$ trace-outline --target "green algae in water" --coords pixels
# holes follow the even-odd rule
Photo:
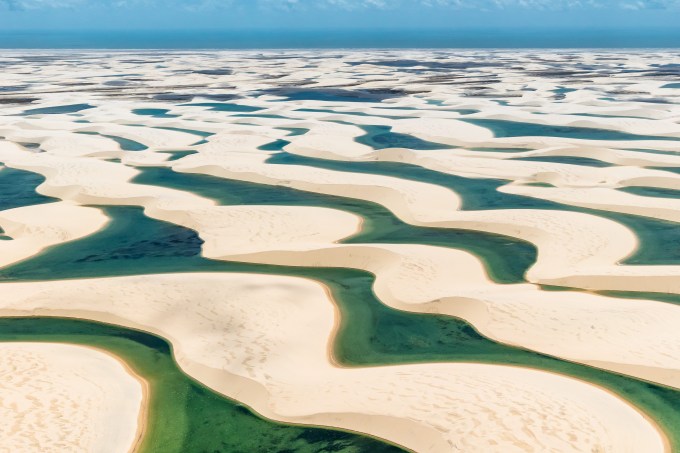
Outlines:
[[[353,453],[364,452],[402,452],[402,449],[369,437],[337,430],[282,424],[269,421],[256,415],[247,407],[212,391],[184,374],[173,359],[170,345],[163,339],[144,332],[106,324],[63,318],[32,317],[28,318],[0,318],[0,341],[59,342],[95,347],[105,350],[119,357],[150,384],[148,424],[140,449],[141,453],[230,452],[298,452],[302,453],[331,452]]]
[[[438,185],[450,189],[461,196],[461,210],[519,209],[554,209],[562,207],[556,203],[524,196],[499,192],[498,188],[508,184],[507,180],[488,178],[469,178],[428,169],[417,165],[397,162],[355,162],[337,161],[296,155],[284,152],[274,155],[266,161],[270,164],[298,165],[335,171],[368,174],[373,174]]]
[[[451,189],[462,197],[462,210],[515,209],[534,209],[557,210],[595,215],[620,223],[634,231],[640,240],[638,248],[631,256],[622,261],[623,264],[653,265],[658,264],[680,264],[680,230],[676,223],[647,217],[568,205],[542,199],[500,192],[499,188],[509,182],[505,180],[486,178],[468,178],[426,169],[415,165],[390,162],[347,162],[305,157],[281,152],[271,157],[267,162],[275,164],[304,165],[310,167],[349,172],[376,174],[438,185]],[[535,262],[535,254],[530,258],[529,253],[518,246],[514,251],[506,247],[504,253],[514,253],[521,261],[509,264],[514,270],[509,274],[500,270],[508,260],[506,255],[504,260],[489,256],[487,251],[471,248],[472,240],[467,244],[448,242],[432,242],[429,235],[413,226],[408,239],[402,241],[460,248],[470,251],[481,257],[486,264],[492,277],[499,282],[506,283],[521,281],[526,269]],[[390,242],[369,236],[360,235],[346,242]],[[649,188],[631,188],[627,191],[650,192],[658,193],[662,190],[671,195],[667,189],[654,190]],[[545,183],[531,183],[530,185],[547,188],[552,186]],[[373,224],[369,219],[365,228],[371,228]],[[516,281],[502,276],[515,275]],[[524,271],[519,271],[519,265],[524,265]],[[184,189],[191,191],[190,186]],[[486,242],[485,247],[492,245]],[[402,231],[406,232],[407,226]]]
[[[180,173],[164,168],[144,167],[133,182],[171,188],[191,192],[204,197],[213,199],[224,205],[259,205],[312,206],[333,208],[355,213],[364,219],[362,231],[358,234],[341,242],[346,243],[417,243],[465,249],[478,256],[486,263],[490,276],[496,281],[506,283],[524,281],[523,276],[527,268],[535,262],[536,250],[530,243],[509,237],[470,230],[412,226],[400,220],[389,210],[378,204],[356,199],[321,194],[277,186],[239,181],[198,174]]]
[[[40,149],[40,145],[39,143],[29,142],[14,142],[28,149],[36,150]]]
[[[680,227],[674,222],[646,217],[602,211],[588,210],[583,210],[615,221],[622,224],[632,230],[639,239],[638,249],[630,256],[621,261],[622,264],[653,265],[667,265],[680,264]]]
[[[680,391],[597,369],[560,360],[519,348],[496,343],[482,336],[468,323],[450,316],[410,313],[391,309],[378,301],[372,290],[374,279],[370,273],[350,269],[308,268],[213,261],[200,257],[201,240],[193,230],[145,217],[141,208],[109,207],[105,209],[113,221],[103,230],[86,238],[53,247],[36,257],[0,271],[0,279],[7,281],[28,280],[44,280],[176,272],[244,272],[298,276],[314,279],[329,286],[340,309],[341,321],[334,346],[335,359],[346,366],[369,366],[407,363],[467,361],[525,366],[557,372],[587,380],[619,394],[652,416],[666,431],[674,446],[680,447]],[[214,435],[214,430],[208,426],[206,435]]]
[[[549,188],[552,188],[557,187],[552,184],[544,182],[531,182],[523,184],[526,186],[537,187]]]
[[[438,185],[449,188],[462,197],[462,210],[513,209],[536,209],[557,210],[595,215],[620,223],[633,230],[640,240],[638,248],[631,256],[622,261],[623,264],[653,265],[658,264],[680,264],[680,230],[676,223],[647,217],[568,205],[537,198],[499,192],[498,188],[510,182],[505,180],[486,178],[468,178],[426,169],[415,165],[391,162],[348,162],[306,157],[281,152],[273,156],[266,162],[274,164],[300,165],[337,171],[376,174]],[[445,246],[464,249],[476,254],[486,263],[491,277],[498,282],[507,283],[523,281],[524,272],[535,262],[535,253],[516,245],[515,251],[505,246],[501,257],[490,256],[488,247],[494,246],[486,242],[479,250],[470,236],[467,244],[448,240],[432,241],[431,232],[416,227],[404,226],[401,230],[405,236],[397,242],[406,242]],[[390,242],[386,236],[376,238],[367,231],[347,242]],[[382,223],[375,223],[375,214],[354,212],[368,219],[366,229],[375,228],[379,231],[386,231]],[[629,192],[665,193],[672,197],[669,189],[627,188]],[[546,183],[531,183],[530,185],[549,188]],[[507,264],[510,257],[520,260]],[[184,186],[183,190],[192,191],[191,186]],[[502,269],[512,269],[509,273]]]
[[[1,278],[9,281],[43,279],[75,278],[146,273],[207,271],[228,272],[259,272],[303,276],[325,282],[333,291],[343,316],[336,344],[336,358],[350,365],[367,365],[439,361],[483,361],[531,366],[564,373],[591,381],[618,393],[654,417],[669,435],[674,446],[680,446],[680,414],[680,400],[676,390],[607,372],[555,359],[518,348],[501,345],[482,337],[468,324],[447,316],[404,313],[386,307],[376,300],[370,288],[374,279],[368,273],[344,269],[298,268],[216,262],[199,257],[201,241],[194,231],[144,217],[140,208],[106,208],[114,220],[104,231],[83,239],[51,248],[39,256],[0,271]],[[220,184],[211,180],[207,191],[219,196]],[[221,183],[222,197],[228,188],[219,178]],[[191,184],[197,184],[199,180],[191,180]]]

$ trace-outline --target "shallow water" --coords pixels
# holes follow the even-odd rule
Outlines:
[[[523,365],[562,373],[591,381],[618,393],[650,414],[666,430],[674,445],[680,445],[680,392],[661,386],[556,359],[494,342],[482,336],[468,323],[448,316],[399,312],[380,303],[372,292],[373,277],[365,272],[347,269],[307,268],[223,262],[204,259],[200,255],[201,240],[194,231],[145,217],[139,207],[105,207],[106,212],[113,220],[103,231],[80,240],[52,247],[39,256],[0,270],[0,281],[43,280],[175,272],[247,272],[301,276],[321,281],[330,287],[342,315],[334,350],[336,359],[349,366],[442,361],[469,361]],[[412,227],[404,224],[379,205],[285,188],[233,181],[201,175],[180,174],[164,168],[144,168],[135,182],[178,188],[216,199],[222,204],[270,204],[324,206],[355,212],[367,219],[364,231],[346,242],[395,242],[426,243],[467,249],[481,256],[499,281],[521,281],[524,269],[535,260],[535,250],[529,245],[527,259],[519,267],[516,252],[529,244],[509,238],[476,232]],[[302,428],[274,424],[255,417],[244,408],[196,384],[180,383],[179,378],[174,384],[185,390],[161,394],[168,400],[160,403],[175,411],[167,426],[161,427],[152,445],[182,446],[175,451],[269,451],[279,445],[294,451],[380,451],[391,447],[368,438],[312,428],[305,435],[299,432]],[[284,154],[274,155],[270,162],[305,165],[391,175],[432,182],[453,188],[463,196],[465,209],[488,209],[529,204],[547,209],[562,205],[496,192],[503,180],[461,178],[402,164],[332,162]],[[95,345],[93,335],[103,346],[115,344],[129,335],[110,333],[77,333],[36,317],[31,328],[18,326],[32,339],[78,341],[87,337],[86,343]],[[172,362],[170,353],[148,347],[145,353],[126,342],[118,352],[131,355],[155,354],[154,361],[140,359],[141,363]],[[25,187],[35,186],[43,180],[39,176],[17,171],[16,176],[26,178]],[[0,340],[16,334],[14,328],[0,320]],[[82,332],[92,332],[94,323],[83,322]],[[653,229],[659,222],[649,219],[651,236],[658,236]],[[254,430],[258,436],[241,436],[242,430]],[[158,376],[165,378],[170,372],[159,366]],[[627,216],[643,224],[647,218]]]
[[[30,109],[26,110],[22,113],[25,115],[48,114],[62,114],[75,113],[83,110],[90,109],[95,107],[89,104],[73,104],[71,105],[67,105]]]
[[[600,216],[622,224],[633,230],[640,240],[639,248],[629,257],[623,260],[623,264],[680,264],[680,230],[675,223],[667,221],[646,217],[568,205],[541,199],[499,192],[498,188],[510,182],[500,179],[478,178],[469,178],[428,170],[415,165],[389,162],[342,162],[298,156],[286,153],[271,156],[268,163],[294,164],[339,171],[377,174],[439,185],[449,188],[461,196],[463,210],[514,209],[546,209],[576,212]],[[449,245],[444,242],[433,244],[465,249],[478,255],[485,261],[492,277],[497,281],[506,283],[524,280],[520,278],[533,263],[528,252],[520,247],[512,251],[521,259],[513,265],[515,280],[499,277],[498,269],[493,265],[501,265],[508,260],[500,261],[486,257],[485,252],[471,249],[469,244],[456,244]],[[411,241],[418,243],[429,243],[420,236],[412,232]],[[521,265],[525,266],[523,271],[518,271]],[[506,248],[502,254],[511,250]]]
[[[195,154],[198,152],[191,150],[179,150],[177,151],[162,151],[162,153],[170,154],[171,156],[166,160],[169,161],[175,161],[185,157],[189,155]]]
[[[624,187],[617,189],[620,191],[636,195],[650,197],[663,198],[680,199],[680,190],[676,189],[671,189],[654,187],[636,186],[631,186],[629,187]]]
[[[0,211],[26,206],[61,201],[57,199],[39,194],[35,191],[36,187],[44,182],[45,178],[39,174],[7,167],[0,167]]]
[[[602,168],[615,166],[615,164],[592,158],[571,156],[532,156],[530,157],[525,157],[513,158],[513,160],[524,161],[544,162],[549,163],[558,163]]]
[[[119,357],[150,384],[148,427],[140,449],[141,453],[232,452],[255,452],[282,451],[312,453],[324,451],[334,451],[346,453],[371,452],[398,452],[402,449],[366,436],[336,430],[276,423],[257,416],[248,407],[216,393],[185,375],[173,359],[170,345],[163,339],[144,332],[101,323],[61,318],[32,317],[28,318],[0,318],[0,341],[61,342],[99,348],[112,353]]]
[[[380,102],[384,100],[403,96],[407,93],[396,90],[386,89],[354,89],[322,88],[277,88],[262,90],[258,94],[263,94],[283,97],[287,101],[296,101],[307,100],[318,101],[341,102]]]
[[[390,126],[358,126],[366,132],[364,135],[355,138],[355,142],[369,146],[377,150],[389,148],[406,148],[414,150],[434,150],[449,149],[453,148],[452,146],[424,140],[411,135],[392,132]]]
[[[513,238],[475,231],[412,226],[400,220],[390,211],[378,204],[355,199],[321,194],[288,188],[226,179],[205,175],[176,173],[169,169],[145,167],[133,181],[142,184],[149,184],[183,190],[216,200],[222,205],[238,205],[245,204],[256,205],[309,206],[334,208],[354,213],[365,219],[360,233],[342,242],[348,243],[417,243],[465,249],[479,256],[486,264],[491,277],[497,281],[506,283],[523,281],[523,276],[527,268],[535,261],[536,251],[533,245]]]
[[[81,131],[77,131],[76,133],[88,135],[97,135],[108,138],[115,141],[119,144],[121,149],[125,151],[143,151],[148,149],[148,146],[136,141],[129,139],[117,136],[105,134],[101,134],[96,132]]]
[[[494,342],[478,334],[470,324],[448,316],[401,312],[387,307],[378,301],[372,291],[373,277],[365,272],[347,269],[289,267],[215,261],[200,257],[201,240],[194,231],[145,217],[141,208],[125,207],[108,207],[104,210],[114,220],[101,232],[77,241],[52,247],[37,257],[0,270],[0,281],[29,281],[178,272],[244,272],[291,275],[315,279],[330,286],[342,316],[334,348],[335,359],[348,366],[354,366],[441,361],[467,361],[512,364],[550,370],[585,379],[605,387],[621,395],[652,415],[667,431],[675,445],[680,445],[680,392],[664,387],[592,368],[563,361],[532,352]],[[221,433],[207,426],[205,434],[195,441],[221,443]],[[48,324],[44,327],[36,321],[37,332],[46,331]],[[193,418],[193,406],[185,407],[189,418]],[[186,442],[196,437],[187,435]],[[250,441],[236,438],[231,441]],[[162,393],[169,398],[173,394]]]
[[[274,141],[264,145],[263,145],[257,148],[260,150],[267,151],[282,151],[284,147],[291,143],[290,142],[286,140],[280,139],[275,141]]]
[[[142,116],[150,116],[156,118],[175,118],[181,115],[169,114],[169,109],[133,109],[131,113]]]
[[[164,127],[158,126],[153,128],[157,129],[166,130],[186,133],[198,136],[204,138],[209,137],[216,134],[213,132],[204,131],[200,130],[183,128],[171,127]]]
[[[581,127],[548,125],[514,121],[489,119],[460,119],[472,124],[490,129],[496,138],[509,137],[553,137],[588,140],[680,140],[680,137],[671,137],[647,135],[638,135],[618,131],[603,129]]]
[[[347,111],[338,111],[330,109],[299,108],[301,109],[295,109],[296,112],[301,112],[324,113],[342,115],[349,115],[367,117],[378,117],[394,119],[402,119],[413,118],[409,116],[380,115],[363,112]]]
[[[231,103],[221,103],[213,102],[211,103],[199,103],[179,104],[182,106],[207,107],[209,111],[232,112],[253,112],[263,110],[263,108],[239,104]]]

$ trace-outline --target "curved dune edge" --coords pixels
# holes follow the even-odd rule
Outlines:
[[[143,433],[147,401],[145,384],[117,357],[93,348],[56,343],[2,342],[0,346],[0,366],[2,370],[0,381],[0,411],[3,421],[0,433],[3,439],[3,446],[14,451],[51,451],[55,448],[76,452],[108,451],[122,453],[136,451],[137,444]]]
[[[44,204],[20,207],[0,212],[0,226],[13,241],[0,241],[0,268],[18,262],[36,255],[46,248],[55,245],[79,239],[95,233],[104,227],[110,221],[99,209],[75,205],[70,202],[56,202]]]
[[[502,178],[515,182],[502,190],[524,190],[527,183],[551,183],[556,190],[531,192],[538,196],[559,196],[568,205],[576,192],[589,196],[588,203],[599,203],[599,193],[612,194],[618,187],[636,185],[677,189],[680,179],[676,174],[636,168],[590,169],[586,166],[516,161],[511,157],[566,155],[597,158],[620,165],[677,166],[677,156],[613,149],[631,146],[671,152],[680,150],[679,141],[589,141],[550,137],[494,138],[490,131],[458,120],[462,117],[525,121],[536,124],[600,128],[643,134],[679,136],[677,92],[663,87],[661,78],[611,69],[610,60],[618,60],[618,67],[653,70],[652,63],[664,59],[665,53],[615,55],[592,52],[577,58],[569,54],[541,52],[514,52],[501,58],[525,63],[516,67],[469,68],[455,83],[379,64],[375,58],[427,60],[432,56],[415,50],[397,53],[361,52],[305,61],[306,54],[272,66],[277,54],[269,54],[261,61],[224,54],[200,61],[201,67],[249,68],[220,78],[177,71],[195,57],[168,57],[167,69],[143,69],[151,84],[169,90],[173,83],[189,83],[177,93],[225,93],[226,82],[234,84],[234,92],[249,97],[235,101],[264,108],[260,113],[286,116],[242,118],[191,106],[113,98],[103,92],[67,93],[74,88],[65,85],[61,94],[43,90],[94,76],[95,86],[107,89],[100,76],[110,74],[112,67],[139,70],[119,56],[69,62],[72,71],[43,71],[52,66],[26,62],[36,74],[25,92],[40,95],[39,107],[87,101],[98,107],[77,115],[1,116],[0,135],[15,141],[35,141],[50,154],[66,156],[118,157],[124,164],[178,166],[156,151],[186,145],[225,161],[273,140],[284,138],[277,126],[307,127],[322,138],[299,153],[340,160],[402,160],[447,173]],[[655,375],[671,382],[675,370],[656,367],[666,350],[670,358],[660,364],[674,368],[677,343],[672,332],[673,307],[652,302],[648,314],[646,305],[579,293],[547,294],[530,285],[499,286],[489,282],[479,261],[462,253],[434,248],[367,244],[350,248],[329,244],[347,233],[358,220],[353,216],[318,210],[285,211],[251,206],[240,210],[218,208],[208,201],[142,187],[117,191],[93,186],[60,172],[52,174],[53,190],[64,199],[145,206],[147,215],[195,228],[206,241],[202,254],[224,259],[280,260],[297,262],[342,263],[376,271],[376,291],[389,305],[403,309],[458,313],[488,335],[515,345],[517,332],[530,331],[519,341],[583,358],[583,362],[636,375]],[[455,217],[455,221],[472,228],[505,231],[539,244],[539,261],[528,274],[528,281],[597,289],[656,288],[651,290],[677,291],[677,266],[615,266],[638,246],[632,231],[592,218],[499,211],[479,217]],[[533,151],[504,154],[462,149],[427,151],[388,149],[377,151],[354,142],[364,132],[356,126],[335,124],[329,121],[391,126],[393,131],[466,147],[539,148]],[[379,102],[294,101],[267,95],[252,99],[251,92],[276,85],[355,90],[406,87],[416,94]],[[410,190],[400,184],[370,195],[397,212],[446,227],[451,204],[427,201],[428,192],[440,202],[445,196],[419,187],[420,197],[409,205]],[[90,131],[139,141],[152,149],[131,154],[101,135],[86,135],[100,140],[72,142],[60,132]],[[604,210],[634,209],[654,215],[676,216],[675,207],[655,199],[655,210],[628,197],[619,204],[601,204]],[[297,214],[317,218],[333,216],[335,229],[322,236],[291,218]],[[151,131],[161,126],[218,132],[204,145],[192,144],[198,137]],[[236,244],[220,239],[241,229],[233,226],[243,216],[255,220],[241,227],[254,239]],[[539,73],[559,65],[572,70],[582,63],[603,68],[588,75],[580,70],[565,76]],[[160,107],[182,116],[170,120],[136,115],[133,109]],[[459,288],[428,266],[460,274]],[[440,56],[445,61],[470,61],[471,54]],[[641,102],[639,94],[655,96],[670,103]],[[25,78],[8,70],[4,77],[19,85]],[[304,143],[304,136],[291,139],[286,151]],[[478,78],[485,86],[473,88],[466,80]],[[326,112],[295,111],[307,107],[337,111]],[[7,107],[7,112],[20,114],[25,107]],[[135,93],[152,96],[141,83]],[[102,176],[113,167],[97,168],[94,174]],[[478,110],[471,115],[447,108]],[[259,78],[263,71],[281,79]],[[482,53],[473,53],[474,60],[486,61]],[[372,117],[345,115],[355,112],[378,116]],[[658,326],[658,345],[654,344],[654,326]],[[276,219],[264,228],[256,223]],[[348,63],[360,59],[358,69]],[[275,184],[292,184],[284,178]],[[592,341],[591,351],[582,346]],[[354,185],[350,178],[340,184]]]
[[[373,290],[380,301],[396,309],[421,313],[441,313],[466,320],[484,335],[494,340],[580,363],[603,362],[604,368],[680,389],[680,337],[675,327],[680,319],[680,311],[673,305],[657,301],[624,299],[579,292],[563,292],[543,291],[530,284],[499,285],[490,281],[478,259],[466,252],[437,247],[399,244],[341,245],[304,251],[296,248],[244,253],[227,246],[220,254],[208,240],[204,246],[204,254],[209,258],[279,265],[359,268],[377,275]]]
[[[264,184],[290,186],[297,189],[361,199],[380,203],[406,222],[414,225],[444,228],[457,228],[474,230],[514,237],[530,242],[537,246],[539,252],[537,261],[525,276],[527,280],[534,283],[559,285],[587,289],[615,289],[648,292],[665,292],[680,293],[680,266],[646,266],[618,265],[620,261],[631,255],[637,248],[637,238],[629,228],[610,220],[595,215],[554,210],[514,209],[510,210],[456,211],[450,208],[429,209],[426,213],[416,215],[401,203],[395,203],[393,198],[382,196],[378,190],[367,196],[365,189],[360,191],[348,180],[329,183],[310,182],[305,178],[341,173],[315,169],[306,171],[304,176],[297,176],[302,182],[296,183],[296,169],[303,167],[287,165],[277,171],[287,171],[286,176],[272,176],[269,168],[277,165],[258,164],[249,166],[247,170],[241,169],[225,168],[227,164],[211,160],[209,164],[193,154],[172,168],[177,171],[203,174]],[[590,274],[604,277],[600,279],[586,279]],[[651,274],[655,276],[654,283],[647,277]],[[259,167],[267,168],[258,172]]]
[[[209,155],[190,156],[173,166],[176,170],[196,172],[274,185],[291,185],[299,189],[352,197],[380,203],[409,223],[429,226],[473,229],[512,236],[534,243],[539,249],[539,259],[527,275],[528,280],[536,283],[572,286],[587,289],[615,289],[641,291],[656,291],[659,286],[650,284],[646,276],[651,273],[662,272],[655,280],[661,280],[663,291],[680,292],[679,272],[674,267],[638,266],[615,266],[615,264],[633,252],[635,239],[628,229],[608,220],[582,214],[543,210],[525,210],[455,211],[459,198],[450,190],[422,183],[411,183],[394,178],[383,177],[390,188],[372,189],[357,183],[357,177],[376,182],[368,175],[317,170],[296,166],[267,165],[263,163],[264,155],[258,154],[237,153],[236,167],[225,168],[222,158],[220,164],[205,166],[200,163],[215,162]],[[135,170],[112,163],[88,159],[65,160],[42,156],[37,157],[14,151],[6,153],[5,159],[11,161],[10,165],[41,173],[49,179],[40,189],[45,193],[86,203],[113,202],[112,198],[129,198],[128,202],[114,201],[122,204],[141,203],[139,192],[142,187],[145,197],[179,192],[147,186],[122,184],[136,174]],[[82,181],[82,175],[77,179],[80,186],[78,197],[71,195],[73,185],[56,184],[53,188],[47,187],[63,179],[69,180],[69,165],[85,166],[95,174],[114,173],[116,177],[107,181],[108,186],[99,181],[94,186],[90,178]],[[220,141],[221,146],[231,143],[236,149],[243,144],[239,137],[229,137]],[[563,227],[570,224],[578,225],[576,229],[590,231],[587,239]],[[584,278],[582,274],[607,275],[597,285],[594,279]],[[289,177],[294,168],[298,169],[300,183]],[[64,172],[62,178],[50,178]],[[304,179],[312,177],[313,181],[304,183]],[[336,180],[325,180],[332,175]],[[197,197],[189,203],[195,204]],[[203,204],[213,203],[202,200]]]
[[[398,309],[421,312],[436,312],[460,317],[471,322],[486,335],[496,340],[583,363],[592,360],[614,362],[629,366],[634,376],[679,387],[678,370],[680,365],[666,357],[660,343],[671,350],[677,349],[676,329],[666,321],[677,319],[675,308],[647,301],[619,302],[630,309],[614,316],[610,307],[613,300],[597,296],[566,296],[538,291],[530,285],[500,286],[490,282],[478,260],[463,252],[438,247],[395,245],[329,246],[334,242],[351,235],[359,228],[359,219],[352,214],[324,208],[277,206],[215,206],[214,202],[185,192],[127,182],[137,171],[113,163],[94,160],[58,160],[62,165],[55,168],[46,165],[55,162],[43,157],[41,166],[21,162],[21,167],[44,173],[48,179],[38,190],[84,203],[142,205],[149,216],[195,229],[204,240],[203,255],[212,258],[238,260],[269,264],[359,268],[377,274],[376,291],[383,302]],[[544,246],[539,248],[539,261],[530,272],[535,274],[547,260],[553,267],[562,266],[570,251],[568,241],[555,242],[553,237],[543,237],[533,232],[552,224],[559,232],[564,219],[589,219],[589,235],[581,237],[577,256],[587,256],[597,270],[606,252],[618,258],[617,248],[627,238],[634,239],[623,226],[617,243],[613,243],[614,233],[610,227],[619,224],[597,217],[553,211],[510,210],[469,213],[478,217],[475,222],[457,222],[472,229],[497,229],[492,221],[503,218],[509,235],[518,235],[517,228],[509,229],[517,217],[534,222],[538,227],[523,233]],[[568,331],[555,325],[553,309],[543,301],[562,303],[561,316],[571,320],[571,328],[581,332],[581,342],[568,338]],[[621,328],[624,324],[638,335],[632,344],[629,337],[621,337]],[[484,309],[467,312],[463,301],[476,300]],[[560,264],[545,259],[549,251],[563,259]],[[465,278],[453,278],[437,270],[449,269]],[[643,316],[641,307],[650,304],[658,308]],[[519,333],[528,329],[538,332],[534,337]],[[570,316],[568,308],[582,314],[577,319]],[[578,261],[572,265],[578,270],[587,266]],[[629,315],[641,322],[632,324],[625,318]],[[657,320],[657,327],[646,320],[647,315]],[[525,313],[527,308],[520,300],[531,307],[532,318]],[[589,298],[589,304],[576,303],[582,297]],[[393,284],[399,291],[383,290]],[[599,327],[594,333],[591,327],[594,323]],[[518,329],[508,329],[507,325],[516,325]],[[600,230],[600,240],[593,234]],[[567,238],[574,238],[567,229]]]
[[[568,188],[539,187],[513,184],[499,188],[502,192],[549,200],[570,205],[598,209],[603,209],[607,211],[648,217],[673,222],[680,222],[680,200],[636,195],[608,188],[590,188],[586,189]]]
[[[534,243],[539,249],[538,260],[527,275],[527,280],[538,283],[565,284],[570,281],[577,288],[582,274],[600,274],[604,271],[615,276],[606,281],[616,283],[624,267],[614,265],[635,250],[637,240],[631,231],[615,222],[592,215],[546,210],[519,210],[457,211],[458,198],[452,191],[433,185],[412,182],[408,184],[396,178],[383,178],[391,187],[367,187],[375,182],[370,175],[320,170],[297,166],[264,164],[262,155],[241,153],[227,164],[224,160],[201,156],[188,156],[174,166],[175,170],[207,174],[273,185],[289,185],[299,189],[357,198],[382,204],[408,223],[431,227],[471,229],[516,237]],[[203,206],[214,206],[214,202],[185,192],[127,182],[138,173],[132,168],[94,159],[53,157],[49,155],[25,153],[5,143],[0,156],[10,166],[40,173],[48,179],[37,189],[42,193],[82,203],[124,204],[149,206],[155,203],[154,199],[171,202],[175,211]],[[673,291],[680,291],[680,267],[661,277]],[[633,280],[637,291],[655,291],[654,287],[641,278]],[[636,273],[637,267],[625,266],[625,274]],[[357,184],[357,179],[366,179],[366,185]],[[642,275],[652,269],[641,269]],[[619,289],[612,285],[606,289]]]
[[[615,451],[667,451],[663,434],[632,406],[600,388],[575,379],[541,371],[517,367],[463,363],[385,366],[370,368],[338,368],[330,362],[328,350],[335,320],[334,309],[321,285],[305,279],[247,274],[173,274],[48,282],[0,284],[7,297],[0,301],[2,316],[68,316],[118,324],[149,331],[172,341],[178,363],[186,372],[217,391],[245,403],[267,417],[286,422],[331,426],[376,435],[417,451],[446,451],[484,447],[485,451],[519,451],[529,447],[541,450],[584,451],[600,446]],[[467,423],[459,424],[463,413]]]
[[[415,212],[402,203],[395,203],[394,199],[377,191],[367,194],[366,190],[357,191],[352,173],[315,169],[292,165],[273,165],[263,163],[264,157],[240,155],[237,164],[208,156],[191,155],[172,167],[175,171],[197,173],[264,184],[289,186],[297,189],[361,199],[380,203],[406,222],[415,225],[445,228],[463,228],[515,237],[533,243],[539,250],[538,260],[526,275],[527,280],[534,283],[559,285],[587,289],[616,289],[647,292],[665,292],[680,293],[680,266],[634,266],[617,264],[637,249],[637,238],[630,229],[613,221],[589,214],[549,210],[517,209],[507,210],[457,211],[447,207],[436,207],[431,205],[429,209]],[[664,218],[663,212],[642,206],[621,208],[612,203],[596,204],[598,208]],[[672,202],[661,200],[657,204],[663,206],[673,206]],[[545,190],[537,187],[528,187],[524,192]],[[637,197],[620,194],[627,200],[645,197]],[[647,278],[650,274],[655,276],[654,283]],[[604,277],[588,279],[590,274]]]

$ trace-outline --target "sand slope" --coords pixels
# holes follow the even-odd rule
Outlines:
[[[314,282],[297,278],[241,274],[179,274],[49,282],[0,284],[0,289],[9,296],[1,302],[4,315],[37,314],[64,315],[110,322],[148,330],[172,340],[180,367],[206,384],[255,408],[264,415],[279,420],[335,426],[381,436],[417,451],[440,452],[481,448],[489,452],[536,451],[663,451],[662,439],[656,429],[630,406],[603,390],[576,380],[540,371],[504,366],[468,364],[430,364],[351,369],[338,368],[329,361],[328,348],[336,314],[323,288]]]
[[[143,386],[117,359],[100,351],[79,346],[49,343],[12,343],[0,343],[0,415],[3,421],[0,431],[2,442],[0,450],[10,452],[117,452],[124,453],[133,448],[139,434],[138,418],[143,405]]]

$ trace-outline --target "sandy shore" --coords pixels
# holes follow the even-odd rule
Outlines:
[[[21,207],[0,212],[0,227],[4,230],[5,234],[14,240],[8,241],[0,241],[0,268],[19,261],[26,259],[39,253],[47,247],[78,239],[97,232],[107,224],[108,219],[99,209],[80,206],[67,202],[56,202],[39,205]]]
[[[8,53],[6,70],[3,86],[17,86],[22,96],[37,99],[30,104],[7,103],[0,118],[0,163],[45,176],[37,191],[62,201],[0,211],[0,268],[31,258],[47,248],[96,233],[110,222],[99,206],[141,206],[147,216],[195,230],[203,240],[202,255],[209,258],[267,264],[361,269],[375,275],[374,291],[381,302],[397,310],[455,315],[494,341],[680,388],[680,308],[670,303],[600,296],[582,289],[680,293],[680,265],[621,265],[639,248],[641,239],[628,227],[598,215],[532,207],[532,199],[680,223],[680,202],[671,190],[680,190],[680,91],[667,86],[657,62],[676,58],[660,52],[618,54],[541,52],[488,55],[471,52],[432,54],[415,51],[323,54],[319,58],[271,53],[213,53],[212,58],[169,53],[165,64],[141,66],[116,53],[48,66]],[[0,314],[74,316],[149,330],[172,341],[181,367],[199,381],[275,420],[345,428],[385,438],[420,452],[466,451],[648,452],[669,450],[654,421],[603,388],[564,376],[526,368],[472,363],[444,363],[362,368],[339,368],[328,354],[338,316],[322,285],[298,278],[239,274],[176,274],[55,282],[1,283]],[[489,265],[466,251],[415,243],[341,244],[370,223],[355,214],[322,206],[219,206],[216,201],[187,192],[131,182],[146,165],[267,185],[348,198],[380,204],[408,224],[439,229],[465,229],[508,236],[533,243],[539,254],[520,284],[497,284],[489,278]],[[526,204],[465,211],[465,192],[400,177],[267,162],[281,150],[294,155],[348,162],[406,163],[456,177],[492,179],[494,190],[526,199]],[[31,357],[60,382],[59,398],[85,398],[83,417],[105,420],[104,402],[118,394],[100,396],[81,382],[86,372],[71,377],[45,352],[15,349],[11,354]],[[82,451],[93,451],[110,432],[83,423],[77,420]],[[71,347],[53,356],[83,357],[83,368],[102,353]],[[123,416],[126,434],[116,434],[116,445],[133,445],[133,413]],[[41,415],[48,396],[35,398],[36,409],[12,417]],[[618,190],[627,187],[648,187],[655,196],[642,196]],[[117,382],[140,383],[120,370],[108,373]],[[469,119],[504,121],[495,132]],[[545,291],[540,284],[559,285],[570,291]],[[186,67],[210,67],[217,71],[186,71]],[[170,151],[194,151],[177,160]]]
[[[583,451],[598,447],[613,451],[663,451],[663,437],[638,411],[613,395],[587,383],[550,373],[516,367],[465,363],[410,365],[354,369],[338,368],[329,360],[328,347],[334,323],[334,309],[321,285],[299,278],[238,274],[177,274],[36,283],[13,283],[0,285],[7,297],[2,301],[2,315],[43,315],[72,316],[141,328],[172,340],[179,365],[190,374],[220,392],[246,403],[267,417],[285,421],[341,427],[386,438],[417,451],[447,451],[483,447],[488,451],[520,451],[526,448],[562,451]]]
[[[4,422],[1,429],[4,447],[9,451],[80,452],[107,451],[125,453],[133,450],[139,437],[144,404],[143,384],[125,368],[119,360],[108,354],[89,348],[65,344],[12,342],[0,344],[0,411]]]
[[[269,264],[361,268],[377,275],[376,291],[382,302],[401,310],[442,313],[464,318],[493,339],[579,362],[601,364],[606,368],[676,387],[680,386],[680,362],[674,359],[678,336],[673,326],[680,313],[673,307],[661,303],[615,299],[595,295],[547,292],[530,285],[494,285],[477,259],[464,252],[437,247],[410,245],[338,245],[334,243],[357,232],[361,219],[341,211],[312,207],[242,206],[215,206],[215,202],[181,191],[128,182],[138,170],[98,159],[56,157],[46,154],[30,155],[8,147],[3,156],[7,164],[46,175],[47,181],[38,188],[41,192],[82,203],[118,204],[143,206],[147,215],[196,230],[204,241],[203,254],[207,257]],[[661,290],[678,285],[679,266],[620,266],[615,264],[634,251],[638,241],[626,227],[597,216],[553,210],[511,210],[457,211],[458,196],[446,188],[385,177],[379,179],[385,186],[369,186],[370,175],[266,164],[256,152],[234,152],[227,176],[274,184],[286,182],[302,189],[378,201],[411,223],[428,226],[464,228],[516,236],[538,245],[539,259],[526,276],[528,281],[603,289],[630,289]],[[225,163],[209,166],[195,166],[190,162],[221,158],[219,147],[209,147],[208,156],[187,156],[176,168],[223,176]],[[245,146],[245,142],[237,137],[235,147]],[[81,216],[79,224],[86,225],[86,219]],[[582,333],[573,339],[573,331]]]

